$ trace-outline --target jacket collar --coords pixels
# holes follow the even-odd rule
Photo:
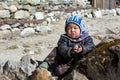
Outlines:
[[[84,35],[77,37],[79,38],[75,38],[73,39],[68,36],[66,35],[68,34],[62,34],[63,37],[65,37],[74,42],[78,42],[83,40],[84,39],[89,36],[87,32],[85,33],[82,34]]]

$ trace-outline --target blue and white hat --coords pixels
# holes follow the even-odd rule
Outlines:
[[[67,26],[69,23],[73,23],[79,26],[79,27],[81,31],[81,35],[80,33],[81,37],[85,31],[86,33],[84,23],[82,18],[80,16],[76,15],[72,16],[71,16],[66,19],[65,28],[65,32],[67,28]]]

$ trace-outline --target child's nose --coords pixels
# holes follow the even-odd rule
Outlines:
[[[72,28],[71,31],[74,31],[76,29]]]

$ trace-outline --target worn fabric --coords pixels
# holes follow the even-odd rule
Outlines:
[[[57,54],[57,47],[55,47],[45,59],[43,63],[45,62],[46,63],[47,62],[49,67],[48,68],[48,69],[51,73],[53,76],[57,76],[61,75],[67,71],[69,67],[70,67],[68,62],[64,61],[64,63],[61,63],[57,64],[57,63],[59,60],[58,56],[59,58],[60,56],[61,55]],[[46,65],[43,65],[44,68]],[[40,67],[42,65],[41,63]],[[61,61],[60,60],[60,62],[61,62]]]
[[[80,59],[84,56],[89,52],[90,52],[95,45],[94,46],[93,40],[88,34],[84,33],[84,37],[80,38],[76,40],[74,40],[69,37],[65,34],[62,34],[58,42],[58,46],[52,50],[50,54],[45,58],[47,59],[43,60],[49,64],[49,68],[48,68],[50,72],[54,75],[61,75],[67,71],[67,69],[69,69],[72,64],[73,66],[75,62]],[[72,53],[70,52],[72,48],[75,44],[79,45],[83,47],[83,51],[79,54],[77,54],[73,56],[73,55],[71,56],[70,54]]]
[[[73,64],[74,66],[76,62],[82,58],[89,52],[92,50],[95,45],[94,46],[93,40],[89,35],[88,37],[88,33],[86,37],[82,38],[79,40],[80,39],[76,40],[73,40],[70,38],[65,34],[64,34],[62,35],[61,36],[58,42],[57,53],[55,59],[56,71],[57,75],[61,75],[65,74],[64,75],[70,71],[72,70],[73,66]],[[73,47],[75,44],[82,46],[83,50],[80,54],[76,54],[71,56],[71,52],[70,52]]]
[[[48,55],[44,61],[48,63],[49,67],[48,70],[53,74],[51,75],[59,76],[65,73],[66,73],[66,71],[72,66],[70,65],[74,65],[75,62],[80,59],[84,56],[89,52],[91,51],[94,46],[95,46],[91,37],[87,34],[84,34],[88,36],[83,36],[85,37],[77,40],[74,40],[70,38],[65,34],[62,34],[58,42],[58,46],[51,51],[49,55]],[[73,46],[74,45],[76,44],[81,45],[83,48],[83,52],[81,52],[81,53],[74,56],[72,56],[71,57],[70,52]]]
[[[63,64],[66,60],[66,62],[71,60],[71,59],[75,57],[71,56],[71,52],[70,52],[74,45],[76,44],[80,46],[82,46],[83,50],[80,54],[77,54],[78,57],[86,55],[89,51],[90,52],[95,45],[94,46],[93,40],[90,36],[86,36],[84,39],[78,40],[74,41],[76,40],[73,40],[70,38],[65,34],[63,34],[62,36],[61,34],[60,40],[59,38],[58,45],[57,53],[59,56],[57,57],[61,59],[59,61],[63,62]]]

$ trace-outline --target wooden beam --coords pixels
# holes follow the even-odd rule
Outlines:
[[[96,8],[96,0],[93,0],[93,7]]]

